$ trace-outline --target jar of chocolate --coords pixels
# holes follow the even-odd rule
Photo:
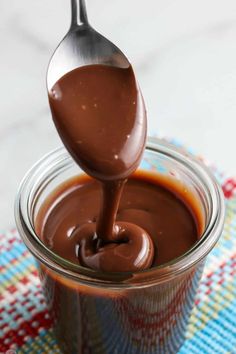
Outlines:
[[[17,228],[25,244],[36,258],[44,292],[54,325],[55,334],[62,352],[68,354],[138,354],[177,353],[184,341],[186,329],[206,257],[221,235],[224,221],[224,203],[221,190],[211,173],[193,157],[160,140],[151,138],[148,142],[139,168],[127,182],[121,200],[117,216],[117,223],[123,221],[137,225],[148,232],[154,244],[154,254],[151,268],[134,272],[108,272],[87,267],[79,261],[76,237],[73,237],[73,230],[85,220],[95,224],[99,208],[100,188],[99,183],[84,175],[63,147],[53,151],[42,159],[28,172],[21,185],[16,199],[15,210]]]

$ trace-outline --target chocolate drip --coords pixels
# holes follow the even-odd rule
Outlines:
[[[102,184],[102,192],[103,197],[102,206],[100,210],[100,215],[98,221],[96,230],[98,236],[104,243],[109,242],[114,242],[118,241],[118,229],[115,224],[116,217],[119,204],[121,196],[125,182],[125,179],[120,181],[108,182]]]

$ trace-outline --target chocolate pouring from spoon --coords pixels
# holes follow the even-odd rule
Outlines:
[[[72,22],[69,31],[55,51],[50,61],[47,76],[47,82],[49,94],[49,100],[55,125],[62,140],[69,152],[81,168],[92,177],[100,180],[103,184],[103,204],[96,230],[98,238],[98,244],[103,246],[107,243],[112,242],[123,243],[119,236],[121,229],[115,222],[116,215],[122,190],[126,179],[138,166],[144,150],[146,139],[147,124],[145,107],[142,96],[135,78],[132,67],[125,55],[113,44],[97,32],[89,25],[84,1],[72,1]],[[147,247],[151,249],[151,241],[148,236]],[[134,252],[142,252],[134,247]],[[124,225],[122,225],[122,235],[124,232]]]

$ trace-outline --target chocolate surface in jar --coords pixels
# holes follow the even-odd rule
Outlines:
[[[151,238],[154,245],[154,257],[152,266],[161,265],[174,259],[188,251],[199,238],[203,230],[203,222],[200,211],[194,200],[194,196],[185,190],[186,195],[178,189],[174,181],[159,179],[158,174],[144,173],[139,171],[132,176],[125,185],[118,210],[116,222],[120,223],[124,222],[129,223],[145,230]],[[81,175],[70,180],[63,184],[47,198],[37,218],[36,227],[38,233],[47,246],[62,257],[76,263],[80,261],[78,254],[78,235],[73,231],[79,229],[83,230],[84,225],[89,224],[94,231],[102,201],[102,189],[99,182],[85,175]],[[110,247],[107,251],[108,255],[105,262],[110,262],[109,269],[115,268],[113,252],[118,252],[119,248]],[[125,255],[121,252],[119,256],[120,261],[129,264],[133,256],[133,244]],[[83,265],[83,259],[80,264]]]

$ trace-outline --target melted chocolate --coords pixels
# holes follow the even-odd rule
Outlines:
[[[46,201],[37,218],[37,229],[43,240],[50,248],[63,257],[75,263],[79,260],[80,264],[107,271],[131,271],[139,268],[138,262],[144,263],[142,257],[142,252],[139,253],[139,258],[136,257],[135,249],[146,249],[147,245],[143,245],[150,234],[155,250],[155,256],[152,265],[159,265],[170,261],[186,252],[196,242],[202,231],[203,223],[198,214],[193,198],[189,193],[185,196],[181,195],[174,182],[167,184],[162,181],[158,180],[158,176],[147,174],[137,173],[130,178],[124,188],[119,207],[116,224],[123,230],[123,224],[125,230],[118,244],[110,243],[105,250],[102,246],[97,250],[93,248],[93,244],[89,244],[88,224],[92,235],[95,230],[100,211],[102,199],[102,191],[100,183],[86,176],[81,176],[70,180],[65,184],[60,186]],[[136,232],[136,227],[145,230],[146,236],[142,238],[134,236],[141,231]],[[125,240],[127,232],[127,224],[132,235]],[[150,248],[150,257],[153,258],[152,247]],[[84,240],[81,244],[81,234]],[[82,253],[78,248],[83,247]]]
[[[53,87],[49,93],[49,101],[55,125],[64,144],[75,160],[86,173],[93,177],[102,181],[112,181],[126,179],[138,166],[146,143],[146,129],[147,125],[145,107],[131,67],[124,69],[101,65],[91,65],[76,69],[63,76]]]
[[[151,239],[145,230],[123,220],[119,223],[115,223],[116,216],[123,188],[127,178],[136,170],[140,161],[145,147],[147,124],[145,107],[131,66],[125,69],[99,65],[91,65],[76,69],[63,76],[53,87],[49,93],[49,101],[54,121],[59,134],[64,144],[72,156],[85,172],[102,182],[103,190],[102,202],[97,224],[92,226],[89,222],[81,228],[74,230],[78,245],[78,257],[84,265],[97,269],[120,271],[128,270],[132,271],[149,268],[152,264],[154,255],[154,249]],[[120,262],[126,258],[125,264]],[[132,253],[132,257],[126,255]]]

